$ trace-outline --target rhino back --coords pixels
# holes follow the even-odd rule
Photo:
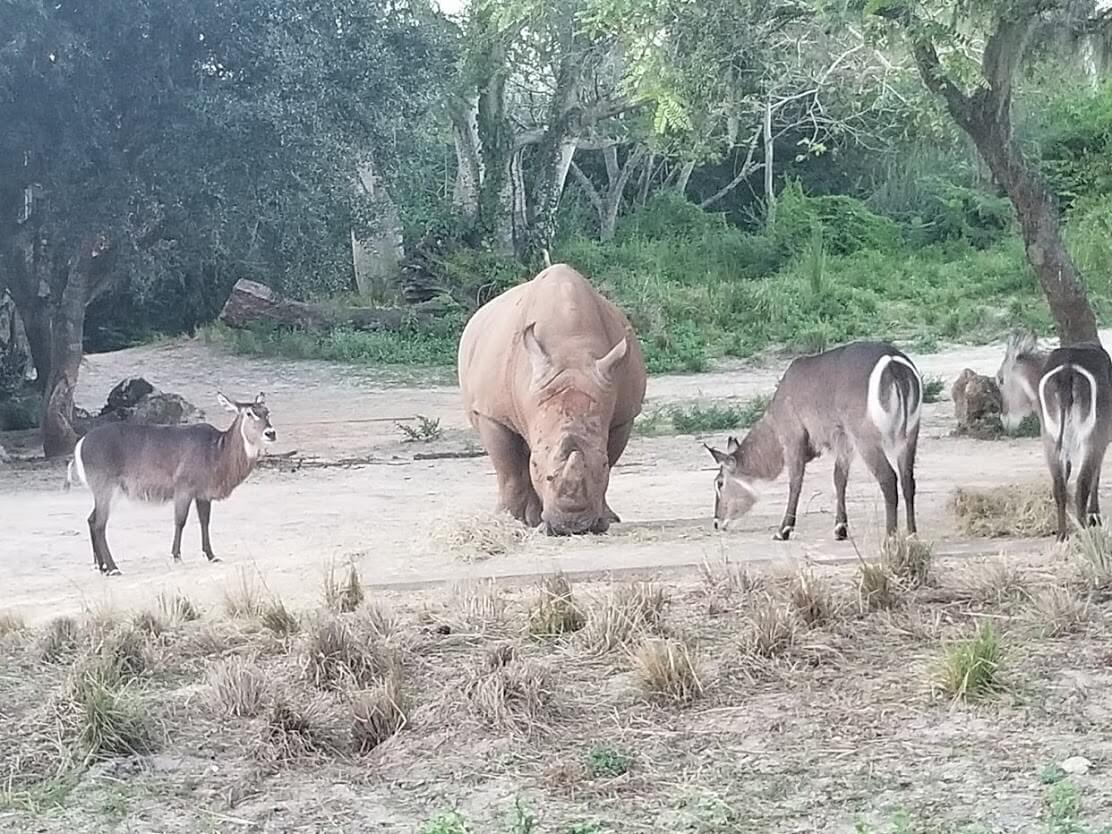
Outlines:
[[[629,353],[616,371],[614,424],[624,423],[639,414],[645,391],[645,369],[641,348],[624,313],[595,290],[583,276],[567,265],[557,263],[526,283],[510,289],[481,307],[467,324],[461,338],[458,361],[460,382],[466,409],[518,427],[518,406],[531,383],[531,364],[520,335],[528,323],[536,321],[536,334],[555,365],[563,367],[583,366],[586,357],[602,357],[625,336],[630,335]]]

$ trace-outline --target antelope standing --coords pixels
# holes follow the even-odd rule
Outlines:
[[[752,508],[758,497],[758,483],[775,481],[786,466],[790,479],[787,510],[774,539],[787,540],[793,532],[806,464],[828,449],[835,452],[834,482],[836,494],[835,540],[846,540],[848,533],[845,492],[854,451],[858,452],[879,483],[886,503],[886,533],[891,536],[897,529],[898,484],[903,486],[908,533],[916,533],[914,506],[914,470],[923,390],[920,374],[911,360],[890,344],[879,342],[856,342],[815,355],[798,358],[789,365],[765,413],[740,443],[731,436],[726,452],[707,447],[721,468],[715,479],[715,528],[722,529]]]
[[[1011,339],[998,375],[1003,403],[1002,420],[1006,426],[1013,425],[1037,408],[1041,424],[1041,434],[1057,511],[1058,541],[1066,540],[1069,532],[1067,519],[1068,487],[1073,471],[1077,472],[1075,494],[1077,523],[1091,525],[1100,523],[1099,484],[1104,455],[1112,436],[1112,359],[1098,342],[1085,342],[1057,349],[1046,355],[1036,353],[1033,336],[1021,336]]]
[[[181,426],[154,426],[116,422],[97,427],[79,441],[67,471],[66,490],[75,479],[91,489],[95,506],[88,519],[95,567],[107,576],[120,574],[107,544],[106,529],[112,502],[118,492],[134,499],[157,503],[174,502],[175,522],[172,555],[175,562],[180,561],[181,537],[192,502],[196,502],[204,554],[210,562],[219,561],[211,549],[209,526],[212,501],[225,499],[251,472],[266,443],[277,439],[262,392],[251,402],[234,402],[218,392],[218,402],[237,415],[229,428],[223,432],[208,424]]]

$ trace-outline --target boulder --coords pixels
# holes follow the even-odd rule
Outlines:
[[[198,422],[204,419],[204,412],[179,395],[163,392],[141,376],[122,380],[109,393],[106,404],[98,416],[78,415],[89,429],[102,423],[119,420],[152,425],[175,425]]]
[[[155,387],[142,377],[131,377],[123,380],[116,385],[108,395],[107,402],[101,412],[102,415],[110,412],[134,408],[144,397],[156,393]]]
[[[951,389],[951,395],[954,403],[955,415],[960,426],[972,426],[1000,416],[1002,409],[1002,403],[1000,391],[994,379],[977,373],[971,369],[965,368]]]
[[[127,409],[125,418],[128,422],[154,425],[175,425],[198,422],[203,419],[203,413],[195,406],[177,394],[156,392],[143,397],[134,407]]]

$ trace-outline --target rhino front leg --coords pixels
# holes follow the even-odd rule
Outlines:
[[[608,457],[609,467],[613,468],[623,453],[631,435],[634,424],[631,420],[625,423],[611,427],[608,440]],[[619,517],[606,500],[604,507],[607,523],[621,523]]]
[[[497,422],[485,417],[477,416],[476,421],[482,444],[489,454],[497,475],[499,494],[498,510],[505,511],[531,527],[540,523],[540,500],[533,489],[529,473],[529,454],[527,445],[521,436]]]

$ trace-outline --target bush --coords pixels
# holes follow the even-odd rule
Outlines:
[[[801,183],[797,180],[787,184],[779,196],[776,209],[776,218],[771,230],[772,235],[785,254],[793,254],[806,251],[815,227],[822,226],[828,252],[835,255],[844,255],[864,250],[891,252],[898,250],[903,243],[899,227],[890,219],[874,213],[861,201],[853,197],[842,195],[810,196],[804,195]]]

